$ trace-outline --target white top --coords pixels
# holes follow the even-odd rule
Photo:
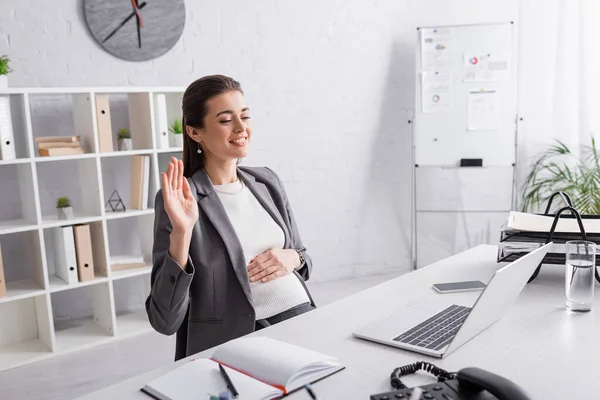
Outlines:
[[[315,384],[313,388],[320,399],[367,399],[369,395],[389,390],[389,376],[394,368],[423,359],[450,371],[473,366],[480,367],[509,379],[526,390],[532,399],[571,399],[597,396],[598,361],[600,357],[600,348],[598,344],[600,296],[595,296],[592,312],[574,314],[565,310],[565,265],[544,265],[535,281],[527,284],[515,303],[500,320],[444,359],[435,359],[416,353],[351,337],[352,332],[368,323],[393,312],[403,305],[435,299],[462,305],[472,305],[480,292],[439,294],[430,287],[435,283],[468,280],[488,282],[494,272],[506,264],[496,262],[498,246],[482,245],[465,252],[329,304],[280,324],[250,334],[249,337],[266,336],[337,357],[347,368]],[[123,382],[85,397],[84,400],[100,400],[116,398],[123,400],[147,400],[147,396],[139,390],[144,384],[187,362],[192,358],[210,358],[216,349],[212,348],[174,363],[166,362],[164,367]],[[405,383],[410,386],[420,383],[434,383],[435,379],[428,374],[414,374],[406,377]],[[305,390],[289,395],[289,399],[305,400],[309,398]]]
[[[221,200],[242,246],[244,254],[246,265],[256,256],[271,248],[283,248],[285,239],[284,232],[253,194],[239,179],[234,183],[223,185],[214,185],[215,189]],[[296,276],[291,273],[287,275],[265,283],[259,281],[250,283],[251,292],[257,319],[264,319],[280,313],[293,307],[310,301],[306,291]]]

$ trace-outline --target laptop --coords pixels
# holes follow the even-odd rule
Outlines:
[[[537,249],[496,271],[492,278],[478,298],[472,308],[454,304],[437,304],[436,308],[427,307],[427,301],[409,306],[404,306],[396,311],[359,329],[353,333],[355,337],[372,341],[436,357],[443,357],[451,353],[500,319],[517,298],[529,279],[550,249],[552,242]]]

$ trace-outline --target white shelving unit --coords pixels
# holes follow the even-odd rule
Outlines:
[[[0,96],[9,96],[17,159],[0,160],[0,245],[8,295],[0,297],[0,371],[107,342],[150,331],[144,305],[150,286],[151,257],[154,215],[154,196],[160,185],[160,171],[164,171],[171,156],[181,157],[181,148],[160,148],[160,133],[155,113],[157,96],[163,94],[167,101],[167,117],[169,122],[180,117],[180,103],[185,88],[161,87],[117,87],[91,88],[16,88],[0,89]],[[68,284],[57,277],[51,230],[55,227],[89,223],[92,243],[95,280]],[[95,100],[95,95],[109,95],[114,148],[117,149],[116,131],[125,126],[132,133],[133,151],[100,152]],[[133,155],[150,155],[150,178],[148,194],[148,210],[129,209],[131,164]],[[86,154],[49,157],[38,157],[35,138],[39,136],[60,136],[80,134]],[[145,267],[124,271],[112,271],[110,264],[111,255],[142,254]],[[69,220],[58,220],[55,209],[56,199],[62,196],[70,196],[76,218]],[[128,209],[124,213],[105,209],[106,202],[115,188]]]

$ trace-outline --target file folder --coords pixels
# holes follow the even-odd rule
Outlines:
[[[141,210],[147,209],[148,205],[148,194],[150,161],[150,157],[146,155],[136,156],[138,155],[132,157],[131,187],[130,198],[130,208]]]
[[[99,151],[102,152],[110,152],[114,151],[113,144],[112,130],[110,114],[110,110],[109,95],[96,95],[95,99],[96,101],[96,111],[98,135]]]
[[[159,148],[164,149],[170,148],[169,137],[169,129],[167,112],[166,95],[162,94],[158,94],[156,97],[156,124],[158,132],[158,136]]]
[[[507,220],[501,228],[500,242],[498,247],[497,262],[512,262],[540,247],[551,242],[552,246],[528,282],[533,281],[537,276],[543,264],[553,264],[564,265],[566,261],[566,242],[576,240],[590,241],[600,246],[600,215],[588,215],[580,214],[573,206],[570,196],[566,193],[559,191],[550,196],[545,212],[541,214],[530,214],[511,211]],[[550,213],[553,199],[557,196],[561,197],[565,205],[555,213]],[[597,267],[594,271],[596,281],[600,282],[600,273]],[[595,265],[600,267],[600,257],[596,257]]]
[[[2,255],[1,246],[0,249],[0,298],[6,296],[7,292],[3,266]]]
[[[8,160],[15,159],[16,157],[13,129],[10,108],[10,100],[9,96],[3,95],[0,98],[0,160]]]
[[[95,279],[93,256],[92,249],[91,234],[89,225],[77,225],[73,227],[77,264],[79,282],[83,282],[93,280]]]
[[[53,236],[54,248],[55,270],[56,276],[64,281],[68,284],[73,284],[78,282],[77,264],[73,230],[72,226],[56,227],[52,229]]]

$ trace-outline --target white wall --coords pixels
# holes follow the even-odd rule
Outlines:
[[[417,26],[445,25],[518,20],[518,1],[444,0],[331,0],[277,1],[273,0],[210,2],[186,1],[187,19],[182,39],[170,52],[156,60],[144,63],[124,62],[109,55],[96,44],[87,31],[82,14],[82,1],[56,0],[51,2],[3,0],[0,12],[0,53],[11,56],[14,71],[9,77],[10,86],[185,85],[205,74],[221,73],[233,76],[242,83],[254,117],[255,133],[252,154],[247,164],[269,165],[279,172],[285,182],[303,238],[315,262],[314,279],[330,279],[392,270],[408,271],[410,267],[410,126],[406,123],[414,107],[414,63]]]

